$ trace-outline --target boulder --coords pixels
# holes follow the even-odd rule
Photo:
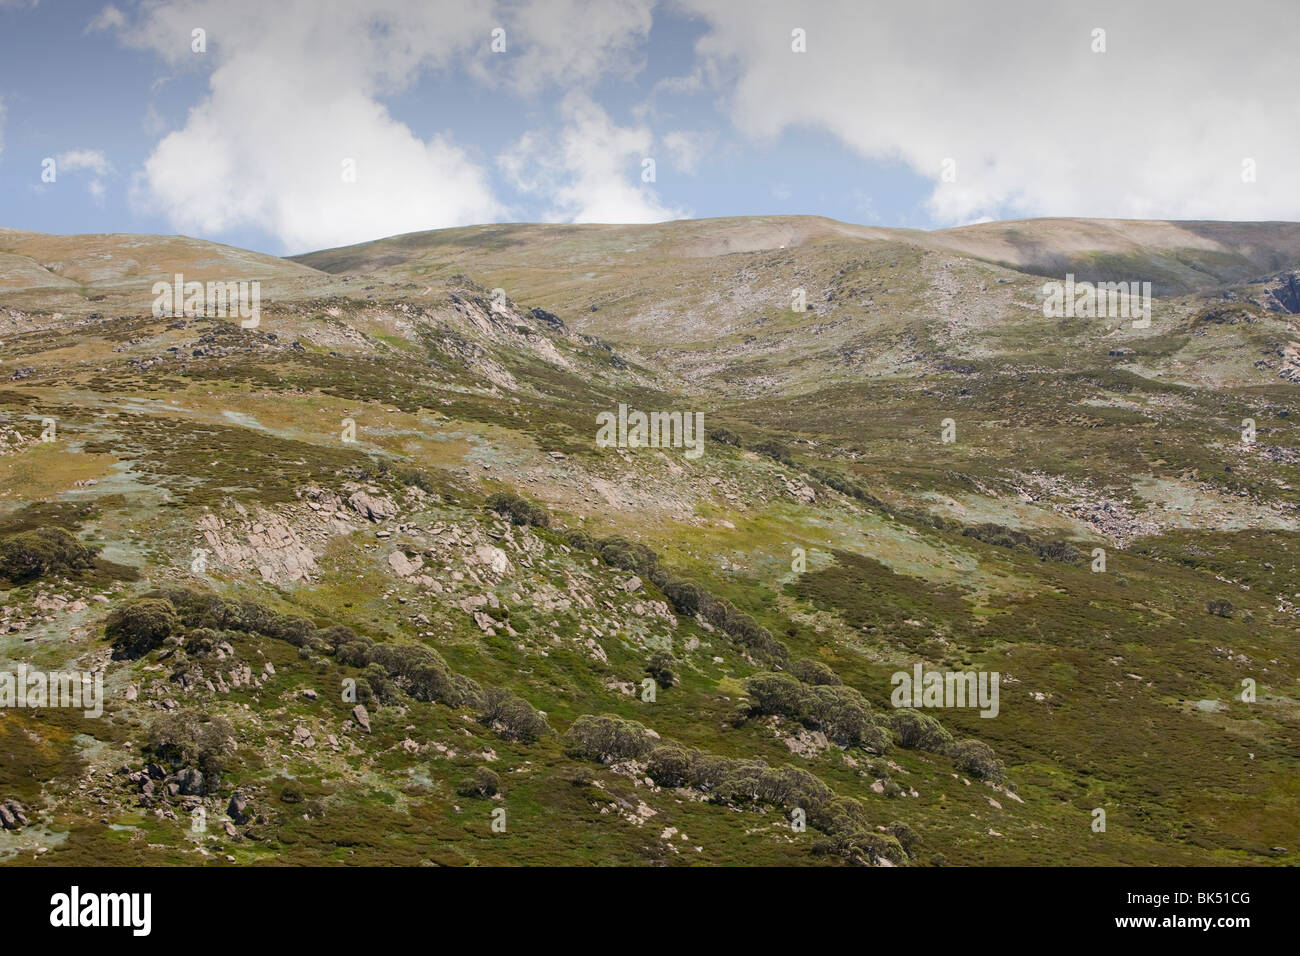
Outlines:
[[[347,500],[349,505],[361,515],[371,521],[377,522],[397,516],[397,509],[392,501],[384,497],[371,495],[358,489]]]
[[[353,709],[352,714],[353,718],[361,729],[368,734],[372,733],[367,710],[363,704],[358,703]]]
[[[250,816],[247,812],[249,802],[246,796],[240,791],[236,791],[232,796],[227,808],[227,815],[237,824],[242,825],[248,822]]]

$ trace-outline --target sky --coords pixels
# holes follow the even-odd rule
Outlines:
[[[1295,93],[1300,20],[1287,0],[1096,2],[909,0],[190,0],[102,3],[77,0],[0,0],[0,226],[52,233],[181,233],[283,256],[426,229],[502,221],[632,223],[721,216],[811,214],[862,224],[932,229],[996,219],[1060,216],[1172,219],[1300,220],[1300,98]]]

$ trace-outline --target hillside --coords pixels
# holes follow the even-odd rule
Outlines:
[[[618,226],[494,225],[406,235],[284,260],[179,237],[0,235],[0,654],[6,665],[102,673],[104,716],[67,708],[0,708],[0,807],[17,804],[0,836],[2,863],[712,864],[716,865],[1296,864],[1300,824],[1293,812],[1300,761],[1300,434],[1297,430],[1299,224],[1034,220],[925,232],[854,226],[806,216]],[[1082,281],[1153,281],[1152,323],[1043,315],[1041,286],[1071,270]],[[151,315],[151,285],[177,272],[200,281],[263,280],[261,320]],[[1000,673],[999,712],[894,707],[894,676],[915,669]],[[600,446],[598,418],[620,408],[702,415],[703,449]]]

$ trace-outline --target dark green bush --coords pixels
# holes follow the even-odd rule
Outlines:
[[[653,654],[645,668],[645,672],[654,678],[660,688],[669,688],[675,685],[675,675],[672,669],[673,661],[672,656],[662,650]]]
[[[645,757],[655,745],[656,741],[647,728],[637,722],[609,714],[580,716],[573,722],[565,736],[565,750],[569,755],[577,758],[605,762],[613,762],[623,759]]]
[[[910,859],[915,859],[918,851],[923,842],[919,835],[904,823],[895,821],[885,827],[885,833],[895,838]]]
[[[363,680],[370,689],[372,697],[379,704],[394,704],[400,700],[400,691],[384,666],[376,662],[371,662],[366,666],[358,683],[358,689]]]
[[[12,534],[0,540],[0,576],[16,584],[32,581],[54,572],[83,570],[94,566],[95,549],[82,545],[73,534],[61,527],[48,527]]]
[[[470,776],[462,780],[457,788],[457,793],[462,796],[469,797],[484,798],[491,797],[500,792],[500,778],[494,771],[485,767],[477,767]]]
[[[725,784],[733,762],[729,759],[718,755],[705,753],[694,753],[692,757],[688,779],[689,785],[707,793],[717,793]]]
[[[693,618],[700,610],[702,602],[702,589],[693,583],[669,577],[659,586],[678,614]]]
[[[766,440],[753,446],[752,450],[758,454],[771,458],[790,467],[797,467],[792,455],[784,445],[774,440]]]
[[[175,769],[197,769],[203,774],[207,791],[211,792],[216,789],[228,758],[236,749],[233,726],[223,717],[207,717],[189,709],[161,714],[150,727],[146,750],[159,764]]]
[[[612,567],[635,572],[646,577],[657,564],[657,556],[651,548],[639,542],[634,542],[621,536],[614,536],[596,542],[597,551],[602,561]]]
[[[941,753],[952,743],[952,735],[935,718],[912,709],[905,708],[894,711],[889,718],[890,727],[899,746],[909,749],[918,749]]]
[[[975,739],[964,739],[948,746],[947,755],[959,766],[975,777],[994,783],[1001,783],[1005,776],[1005,767],[988,744]]]
[[[648,756],[646,774],[659,786],[674,788],[685,786],[692,781],[692,773],[693,755],[684,748],[674,745],[663,745],[655,748]]]
[[[478,700],[482,691],[473,681],[453,672],[442,657],[436,651],[419,645],[403,645],[383,643],[368,647],[365,664],[378,663],[382,665],[400,688],[418,700],[443,702],[451,706],[458,706]]]
[[[564,531],[563,536],[567,544],[572,548],[585,551],[593,551],[595,548],[595,542],[590,534],[580,529],[572,529]]]
[[[189,632],[186,637],[184,646],[187,653],[199,658],[207,657],[214,653],[218,644],[222,641],[221,633],[209,628],[198,628]]]
[[[488,509],[509,520],[514,524],[522,526],[528,525],[540,527],[549,527],[550,516],[544,507],[512,492],[497,492],[488,497],[486,504]]]
[[[779,672],[754,675],[747,682],[751,713],[772,714],[799,721],[812,728],[822,730],[830,739],[843,746],[861,746],[882,751],[890,745],[889,733],[877,723],[868,703],[856,689],[840,685],[806,685],[791,675]]]
[[[1207,602],[1206,607],[1207,613],[1224,618],[1232,618],[1235,609],[1232,603],[1224,599],[1215,599]]]
[[[747,692],[751,700],[751,707],[756,713],[777,715],[797,720],[804,716],[805,687],[796,677],[783,673],[764,673],[749,677],[746,683]]]
[[[860,746],[882,752],[887,749],[891,741],[890,732],[878,725],[867,701],[855,688],[844,686],[812,686],[806,692],[804,722],[822,730],[833,741],[843,746]]]
[[[545,718],[524,699],[502,688],[488,687],[483,690],[479,718],[481,722],[507,739],[531,743],[549,732],[550,728]]]
[[[180,621],[172,604],[165,599],[145,597],[113,610],[106,621],[105,636],[112,641],[115,657],[131,659],[138,658],[162,645],[167,638],[181,629]]]
[[[799,680],[809,685],[841,685],[843,680],[827,665],[823,663],[804,658],[795,661],[790,665],[789,672]]]
[[[392,477],[403,485],[417,487],[429,494],[437,494],[436,486],[431,476],[420,468],[402,466],[392,469],[391,473]]]

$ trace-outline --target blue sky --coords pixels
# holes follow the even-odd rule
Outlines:
[[[0,226],[47,232],[180,232],[282,255],[413,230],[491,221],[637,221],[737,215],[816,214],[856,223],[933,228],[992,218],[1051,215],[1266,219],[1300,219],[1300,191],[1290,170],[1300,132],[1287,64],[1297,39],[1284,3],[1248,0],[1227,17],[1188,17],[1189,4],[1094,4],[1051,9],[1014,0],[876,5],[856,0],[610,0],[587,5],[574,0],[353,0],[118,2],[0,0]],[[505,29],[506,52],[489,49],[495,28]],[[56,182],[42,183],[42,163],[55,159]],[[655,159],[655,182],[641,181],[645,158]],[[206,50],[191,50],[194,28],[205,30]],[[358,175],[347,183],[337,170],[351,159]]]

